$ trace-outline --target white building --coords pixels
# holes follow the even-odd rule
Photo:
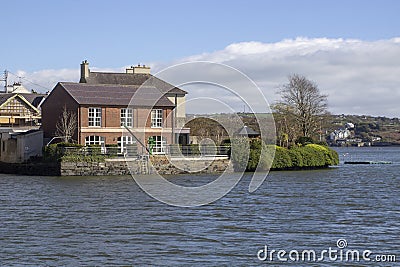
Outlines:
[[[7,85],[6,89],[6,93],[17,93],[28,94],[32,92],[28,90],[20,83],[15,83],[12,85]]]
[[[347,129],[338,129],[340,130],[336,130],[330,134],[330,140],[336,141],[337,140],[346,139],[351,136],[351,132]]]

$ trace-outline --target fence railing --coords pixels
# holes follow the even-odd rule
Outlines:
[[[174,156],[228,156],[230,152],[230,146],[224,146],[202,145],[168,145],[166,151],[165,151],[167,155]]]
[[[185,156],[229,156],[230,150],[230,146],[223,146],[201,145],[182,145],[172,144],[164,147],[164,153],[157,153],[168,155],[174,157]],[[84,156],[97,155],[104,155],[112,157],[121,157],[126,156],[131,157],[135,157],[144,153],[139,152],[136,145],[126,146],[122,151],[120,147],[106,147],[102,146],[90,147],[63,147],[62,155],[80,155]]]

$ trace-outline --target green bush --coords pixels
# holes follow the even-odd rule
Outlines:
[[[291,157],[290,156],[288,152],[288,149],[278,146],[276,146],[275,149],[275,154],[273,162],[271,168],[274,169],[282,169],[289,168],[293,166]]]
[[[302,149],[298,147],[293,147],[290,149],[288,149],[288,153],[291,159],[292,163],[292,167],[296,167],[300,168],[304,166],[303,157],[303,156],[300,150]]]
[[[83,145],[74,143],[61,142],[56,144],[54,144],[58,147],[75,147],[79,148],[83,147]]]
[[[249,139],[247,138],[235,138],[231,140],[231,148],[230,155],[235,171],[241,171],[246,170],[248,165],[250,161],[249,153],[246,152],[248,152],[250,148]],[[257,150],[253,149],[254,150],[253,155],[254,153],[253,157],[256,157]]]
[[[312,148],[319,153],[323,155],[325,165],[337,165],[339,162],[339,158],[337,152],[331,149],[326,146],[319,145],[315,144],[310,144],[305,147],[310,147]]]
[[[338,164],[339,160],[337,152],[325,146],[314,144],[310,144],[303,146],[295,146],[289,149],[278,146],[265,145],[262,141],[257,139],[249,141],[238,139],[232,141],[232,146],[236,149],[232,154],[231,158],[233,162],[235,170],[243,170],[244,168],[248,171],[255,171],[258,167],[262,170],[274,169],[278,170],[287,169],[293,169],[310,168],[325,167]],[[246,149],[250,149],[249,158],[246,160]]]

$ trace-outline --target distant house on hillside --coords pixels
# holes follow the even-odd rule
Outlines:
[[[88,67],[88,62],[84,61],[81,65],[81,78],[79,83],[60,82],[55,87],[42,105],[43,115],[43,129],[45,138],[55,137],[56,126],[64,107],[71,112],[76,115],[78,126],[72,138],[82,145],[98,145],[117,144],[122,151],[126,146],[134,144],[135,140],[124,127],[128,127],[141,142],[146,145],[152,139],[153,154],[164,154],[166,144],[186,143],[188,139],[189,129],[179,129],[184,125],[185,115],[184,102],[186,92],[152,76],[149,72],[150,68],[143,66],[128,68],[125,73],[113,73],[91,72]]]
[[[330,140],[335,141],[339,140],[346,139],[351,136],[351,132],[347,129],[338,129],[340,130],[336,130],[330,134]]]

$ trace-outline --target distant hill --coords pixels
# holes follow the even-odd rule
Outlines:
[[[400,118],[390,118],[379,116],[377,117],[365,115],[348,115],[342,114],[340,115],[330,115],[324,118],[324,123],[321,127],[326,137],[332,132],[345,127],[346,123],[352,123],[355,127],[351,131],[354,137],[360,138],[364,141],[372,141],[375,137],[380,137],[382,142],[400,145]],[[237,113],[244,123],[256,131],[259,131],[259,125],[256,120],[254,114],[250,113]],[[192,136],[203,135],[206,128],[212,133],[216,128],[215,122],[208,125],[203,120],[201,127],[193,127],[191,133]],[[190,114],[186,118],[191,119],[201,117],[206,117],[224,121],[235,115],[231,114],[211,114],[206,115]],[[269,121],[271,120],[271,114],[257,114],[257,116]]]
[[[382,138],[381,142],[386,142],[396,144],[400,144],[400,122],[399,118],[390,118],[379,116],[377,117],[365,115],[347,115],[344,114],[340,115],[330,115],[330,127],[326,129],[330,131],[340,128],[343,128],[346,123],[353,123],[355,126],[354,130],[352,131],[355,136],[360,138],[366,141],[371,141],[375,137],[380,137]]]

